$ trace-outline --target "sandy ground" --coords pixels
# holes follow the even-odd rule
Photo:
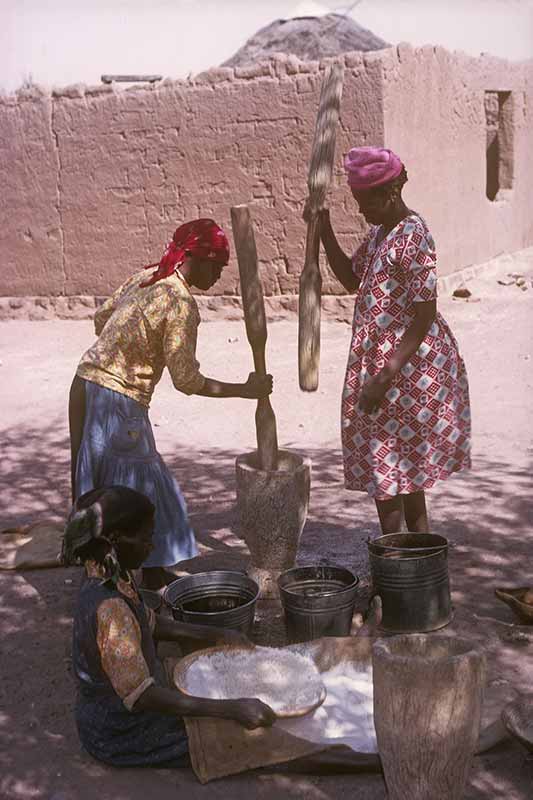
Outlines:
[[[488,647],[491,684],[532,690],[533,650],[528,636],[516,639],[504,623],[513,623],[512,612],[493,597],[494,586],[533,584],[533,563],[531,559],[532,485],[531,425],[533,370],[533,291],[496,283],[510,271],[533,275],[533,250],[495,261],[483,276],[470,282],[471,302],[442,297],[439,306],[458,338],[469,371],[474,427],[474,469],[434,488],[429,495],[432,528],[451,539],[450,566],[456,615],[453,628]],[[362,800],[380,800],[387,795],[381,776],[325,777],[256,773],[200,786],[191,771],[110,770],[94,762],[80,749],[72,718],[73,686],[69,670],[71,613],[81,571],[57,569],[14,574],[0,572],[2,651],[0,693],[0,797],[45,800],[167,798],[185,792],[189,798],[279,797],[327,800],[351,791]],[[0,420],[1,528],[41,518],[64,518],[69,492],[66,408],[68,388],[80,354],[93,340],[90,322],[9,322],[0,324],[2,413]],[[270,325],[267,362],[275,377],[274,403],[281,445],[309,454],[314,462],[311,507],[301,544],[299,562],[328,561],[352,567],[363,579],[368,573],[365,540],[378,532],[374,507],[369,498],[343,490],[339,441],[340,394],[350,336],[350,326],[340,323],[323,324],[321,381],[318,393],[303,395],[297,385],[297,326],[294,320]],[[175,392],[166,376],[157,390],[151,411],[158,446],[182,485],[203,554],[214,564],[213,552],[242,563],[247,549],[234,533],[234,456],[254,447],[254,406],[250,401],[188,398]],[[533,796],[533,764],[519,744],[509,741],[475,761],[466,800],[524,800]],[[253,363],[242,323],[216,322],[202,326],[198,352],[204,374],[228,380],[244,380]]]

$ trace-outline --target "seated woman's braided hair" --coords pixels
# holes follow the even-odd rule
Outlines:
[[[66,526],[63,538],[61,560],[66,566],[92,560],[104,567],[105,580],[116,584],[121,572],[115,549],[116,542],[123,536],[134,535],[143,521],[152,518],[156,508],[144,494],[124,486],[114,485],[89,491],[78,498],[73,507]]]

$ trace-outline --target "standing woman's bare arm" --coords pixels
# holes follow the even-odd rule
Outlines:
[[[344,252],[338,243],[332,228],[328,209],[324,209],[319,212],[320,224],[320,236],[325,249],[329,264],[336,277],[348,292],[353,293],[359,288],[360,280],[353,275],[352,260]]]

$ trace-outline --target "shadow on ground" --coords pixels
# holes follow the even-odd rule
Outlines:
[[[330,800],[356,788],[358,799],[380,800],[386,796],[380,776],[324,777],[250,774],[200,787],[190,771],[110,770],[92,761],[79,747],[72,717],[73,687],[70,672],[70,631],[73,606],[81,575],[79,569],[59,569],[20,573],[0,573],[2,658],[0,733],[5,745],[0,754],[0,796],[8,798],[44,798],[48,800],[84,800],[98,796],[103,800],[122,800],[184,792],[191,798],[278,797]],[[491,660],[491,680],[508,681],[522,689],[532,686],[533,658],[531,642],[516,644],[504,640],[505,624],[514,622],[511,610],[494,599],[493,588],[499,586],[533,583],[530,537],[532,517],[531,488],[532,461],[512,464],[478,455],[473,470],[441,484],[429,495],[433,529],[451,540],[450,566],[458,631],[486,644]],[[2,528],[40,518],[64,519],[69,501],[68,443],[61,420],[10,429],[2,438],[2,509],[0,522]],[[339,449],[309,448],[313,469],[311,508],[300,546],[300,562],[329,561],[350,567],[364,577],[367,573],[366,539],[378,534],[373,503],[365,496],[344,491]],[[180,449],[179,455],[166,454],[166,460],[183,487],[197,536],[206,554],[221,552],[245,554],[247,549],[236,533],[234,462],[237,452],[226,450],[197,451],[193,447]],[[529,798],[533,769],[519,745],[510,743],[477,760],[466,800]],[[493,617],[495,624],[474,617]]]

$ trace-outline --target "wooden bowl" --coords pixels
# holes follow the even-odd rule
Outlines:
[[[193,664],[204,656],[222,652],[233,652],[252,651],[258,649],[253,645],[249,647],[233,645],[225,645],[217,647],[213,647],[193,652],[180,660],[175,666],[173,676],[176,687],[182,692],[190,696],[194,696],[188,689],[188,685],[187,674]],[[304,706],[292,705],[288,704],[284,710],[275,712],[278,718],[291,718],[303,716],[313,711],[323,703],[327,694],[325,686],[320,682],[313,702]],[[316,666],[311,658],[309,659],[312,665]],[[317,668],[317,675],[319,676],[319,671]],[[260,694],[260,688],[257,693]]]
[[[525,624],[533,624],[533,604],[524,602],[524,596],[529,592],[533,592],[533,587],[501,587],[495,589],[495,594],[497,598],[501,600],[509,606],[520,620]]]

